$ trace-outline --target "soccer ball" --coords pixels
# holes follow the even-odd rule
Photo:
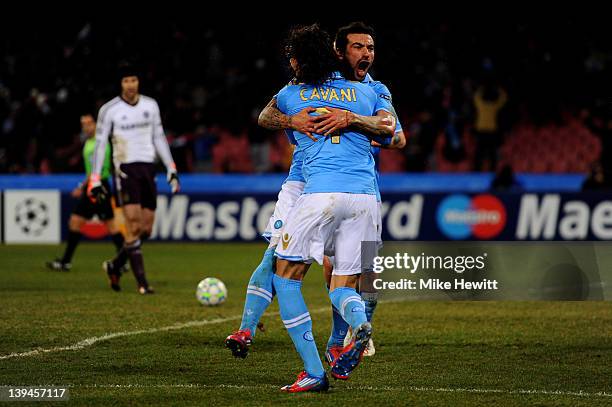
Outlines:
[[[225,302],[228,293],[225,285],[220,279],[209,277],[199,282],[196,292],[196,298],[201,304],[209,306],[219,305]]]

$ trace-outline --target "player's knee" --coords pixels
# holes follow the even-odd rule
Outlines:
[[[109,220],[105,222],[105,224],[108,230],[111,235],[115,234],[119,232],[119,229],[114,221],[115,220]]]
[[[330,285],[330,292],[339,287],[344,287],[356,289],[359,279],[359,273],[354,275],[332,275]]]
[[[305,275],[306,269],[303,263],[290,262],[282,259],[278,259],[276,267],[276,275],[283,278],[301,281]]]
[[[132,223],[129,227],[130,234],[136,238],[139,238],[142,233],[142,228],[139,222]]]

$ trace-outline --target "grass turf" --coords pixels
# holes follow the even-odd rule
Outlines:
[[[0,356],[33,350],[67,347],[89,338],[115,333],[147,332],[116,337],[74,350],[64,350],[0,360],[0,385],[70,385],[71,405],[231,405],[247,403],[257,405],[324,405],[360,401],[399,405],[610,405],[612,401],[612,304],[605,302],[393,302],[380,304],[374,320],[376,355],[365,360],[348,382],[333,382],[329,394],[282,395],[277,388],[293,381],[302,366],[273,304],[263,319],[267,331],[258,333],[248,359],[237,360],[222,346],[225,336],[238,327],[248,277],[261,258],[264,246],[249,244],[148,244],[143,247],[148,276],[158,293],[152,296],[139,296],[132,275],[122,278],[122,293],[111,292],[99,264],[112,254],[112,244],[81,244],[76,253],[72,272],[47,272],[42,265],[62,250],[55,246],[0,246]],[[319,266],[313,267],[306,278],[304,293],[314,318],[314,332],[321,354],[329,332],[330,311]],[[195,286],[206,276],[218,277],[228,285],[229,300],[220,307],[201,307],[195,299]],[[191,321],[214,321],[189,327],[176,325]],[[160,331],[156,329],[175,325],[176,330]]]

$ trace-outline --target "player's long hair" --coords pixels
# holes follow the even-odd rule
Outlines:
[[[320,28],[318,24],[314,24],[307,26],[300,26],[292,28],[286,42],[285,51],[287,58],[293,58],[297,61],[298,69],[295,73],[297,82],[303,82],[309,84],[321,84],[330,78],[333,72],[338,70],[338,61],[333,51],[331,40],[327,32]]]

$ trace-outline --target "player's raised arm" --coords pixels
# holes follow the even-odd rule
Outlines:
[[[260,114],[258,118],[258,125],[269,130],[287,130],[285,129],[295,130],[305,134],[314,141],[318,140],[311,134],[314,130],[315,117],[308,114],[317,110],[311,107],[305,108],[296,114],[292,116],[284,114],[279,110],[276,102],[276,98],[272,98]]]
[[[173,194],[180,191],[180,184],[177,171],[163,127],[160,113],[158,105],[156,104],[155,114],[153,126],[153,142],[158,155],[167,169],[167,181],[171,188]]]

